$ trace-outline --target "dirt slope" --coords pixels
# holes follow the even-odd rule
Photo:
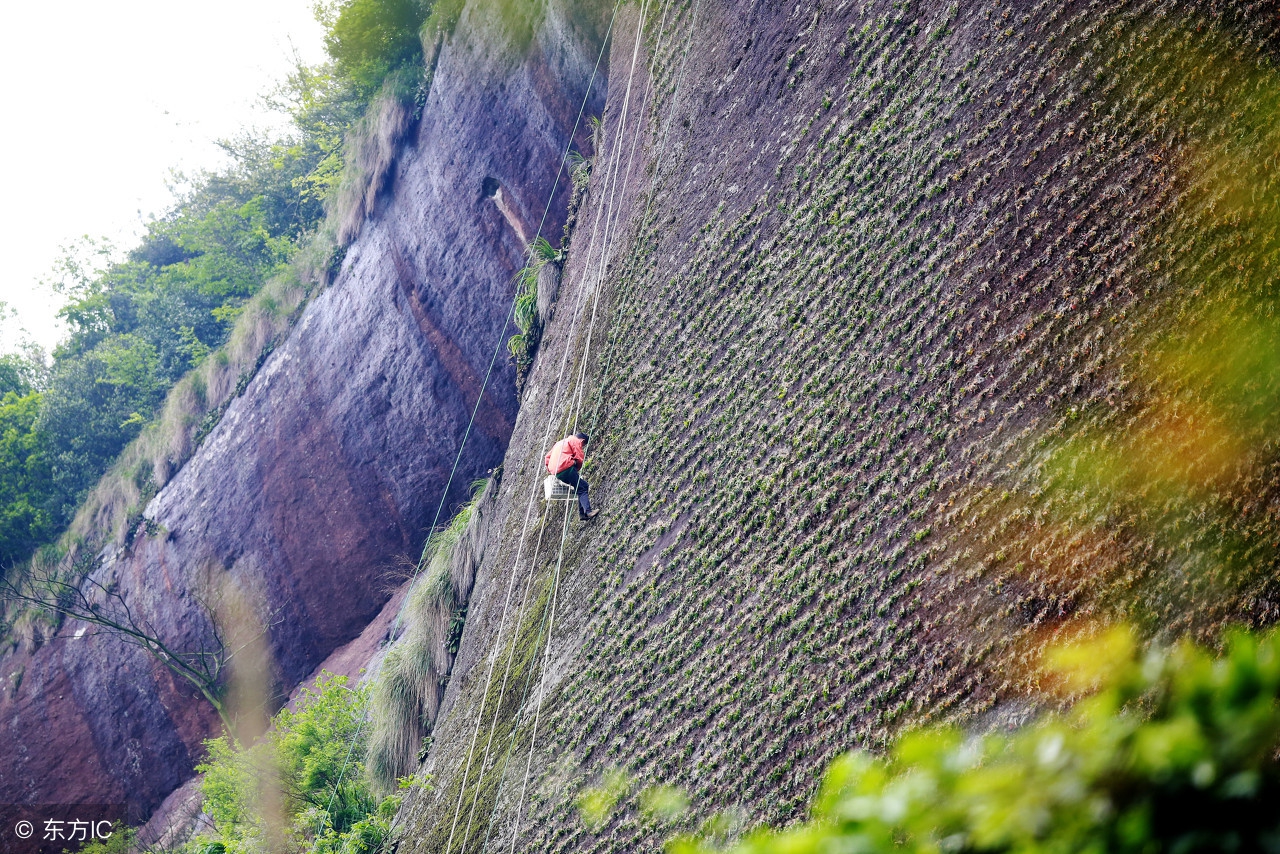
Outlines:
[[[694,806],[687,827],[724,808],[762,822],[801,817],[823,764],[842,749],[880,746],[905,724],[924,720],[1015,721],[1036,701],[1029,664],[1048,641],[1092,615],[1146,615],[1168,631],[1207,630],[1227,619],[1274,620],[1279,599],[1269,576],[1247,576],[1212,601],[1190,589],[1168,544],[1195,538],[1185,518],[1163,517],[1149,525],[1062,498],[1046,468],[1049,451],[1070,436],[1134,436],[1148,387],[1124,359],[1173,317],[1190,329],[1211,307],[1185,286],[1196,258],[1179,238],[1210,233],[1214,221],[1185,177],[1211,142],[1256,119],[1219,109],[1257,82],[1249,75],[1268,64],[1275,9],[1257,4],[926,2],[755,4],[656,1],[624,7],[612,46],[606,141],[573,242],[555,315],[533,369],[507,457],[495,536],[502,556],[480,572],[458,661],[426,765],[434,786],[405,804],[399,851],[649,851],[668,831],[644,822],[630,799],[597,834],[583,827],[572,800],[610,766],[688,791]],[[577,427],[592,434],[590,479],[604,515],[586,528],[533,504],[545,442]],[[1275,514],[1274,480],[1237,485],[1257,506],[1252,524]],[[1214,245],[1223,281],[1245,269],[1237,235]],[[1090,521],[1073,533],[1055,522],[1068,513]],[[635,78],[628,90],[638,24],[644,20]],[[1214,76],[1223,56],[1238,71]]]

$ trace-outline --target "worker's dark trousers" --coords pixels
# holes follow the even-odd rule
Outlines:
[[[557,479],[571,487],[575,487],[580,508],[580,513],[584,516],[590,513],[591,509],[588,496],[589,484],[585,478],[580,477],[579,466],[576,465],[556,474]]]

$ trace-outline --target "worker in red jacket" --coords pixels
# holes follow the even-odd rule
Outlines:
[[[544,463],[548,473],[556,476],[557,479],[575,489],[578,500],[581,520],[585,521],[598,515],[599,510],[593,510],[588,499],[589,485],[586,479],[580,476],[580,470],[585,461],[585,447],[589,441],[589,436],[584,433],[577,433],[558,441],[545,456]]]

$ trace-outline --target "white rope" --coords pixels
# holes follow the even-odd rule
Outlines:
[[[517,718],[513,725],[501,767],[498,771],[499,787],[489,814],[485,836],[480,850],[485,852],[492,834],[493,825],[506,775],[506,769],[514,749],[515,741],[526,711],[525,703],[536,671],[532,667],[525,679]],[[663,150],[672,123],[679,94],[682,89],[693,33],[696,28],[701,0],[695,0],[694,12],[682,56],[681,68],[677,75],[677,82],[672,96],[671,107],[661,134],[658,150]],[[656,170],[651,184],[645,211],[642,217],[642,225],[647,222],[658,175]],[[547,623],[549,612],[545,612],[535,644],[540,645]],[[660,32],[665,32],[666,9],[664,9],[663,25]],[[654,51],[654,63],[660,52],[660,47]],[[595,416],[593,412],[593,429]]]
[[[444,487],[430,530],[434,532],[438,524],[453,480],[455,476],[502,346],[515,311],[517,294],[499,330],[499,337],[492,356],[448,478]],[[558,171],[544,209],[535,239],[541,236],[577,131],[594,86],[594,82],[613,27],[611,18],[601,49],[584,93],[584,97],[558,165]],[[323,824],[330,816],[333,804],[344,778],[356,745],[368,720],[369,703],[366,697],[363,706],[361,718],[349,744],[325,810],[320,816],[317,837],[323,830]],[[389,636],[395,638],[410,598],[406,595],[399,608]],[[429,536],[409,584],[415,582],[423,567],[430,541]]]
[[[569,331],[577,327],[581,319],[583,297],[589,291],[592,295],[592,309],[581,367],[571,409],[570,424],[575,424],[580,416],[585,394],[585,376],[597,314],[600,288],[608,265],[607,249],[612,233],[620,217],[618,210],[618,175],[621,168],[621,157],[617,156],[607,165],[602,192],[605,196],[604,203],[598,207],[585,266],[590,270],[592,252],[596,246],[600,247],[599,269],[594,285],[581,290]],[[537,640],[541,640],[545,629],[546,645],[544,649],[542,670],[543,678],[540,682],[539,698],[535,708],[534,727],[531,738],[530,759],[527,765],[516,815],[516,824],[513,834],[513,848],[517,837],[524,796],[526,792],[532,756],[536,743],[536,736],[541,710],[545,696],[545,677],[549,660],[550,644],[554,629],[554,620],[558,602],[558,588],[573,502],[566,502],[562,519],[561,541],[558,550],[557,563],[552,585],[552,596],[548,611],[544,615]],[[461,846],[464,851],[469,840],[480,793],[478,784],[488,766],[488,761],[497,727],[497,721],[514,661],[515,651],[515,632],[513,629],[512,648],[508,655],[498,699],[495,705],[492,723],[477,778],[477,791],[473,799]],[[498,792],[491,810],[482,849],[486,848],[491,834],[493,818],[501,792],[506,765],[521,721],[524,717],[524,705],[534,672],[530,669],[521,698],[521,708],[513,727],[506,758],[503,762]],[[623,138],[631,105],[631,95],[639,46],[642,42],[644,19],[648,4],[646,0],[641,14],[627,87],[624,97],[623,110],[616,137],[619,141]],[[487,679],[480,712],[477,716],[477,726],[472,738],[472,745],[469,750],[467,768],[459,793],[459,797],[447,852],[451,851],[457,823],[477,737],[492,676],[498,653],[491,660],[490,675]],[[558,374],[547,426],[542,447],[550,440],[550,428],[554,424],[556,407],[559,397],[570,347],[567,342]],[[520,607],[517,616],[517,627],[522,622],[534,571],[537,567],[542,539],[540,535],[533,559],[530,563]],[[638,119],[625,172],[624,189],[632,173],[640,136],[640,124]],[[516,575],[526,531],[522,529],[521,541],[512,575],[512,584]],[[670,8],[670,0],[666,0],[659,34],[665,34],[666,18]],[[640,112],[642,120],[652,86],[652,82],[646,91]],[[687,60],[689,42],[687,42],[679,80],[682,85],[684,67]],[[536,489],[533,489],[526,513],[526,522],[530,515]],[[654,64],[661,51],[661,36],[655,49],[653,59]],[[665,140],[673,117],[669,115],[662,136]],[[604,240],[598,240],[602,214],[604,219]],[[652,188],[643,219],[646,219],[652,202]],[[495,646],[501,650],[501,627]],[[545,528],[546,512],[540,527]],[[653,68],[651,64],[650,73],[651,82]],[[504,606],[504,622],[506,610]]]
[[[702,0],[695,0],[692,16],[677,78],[666,120],[656,150],[665,152],[671,127],[674,120],[679,94],[682,90],[694,32],[696,31]],[[652,207],[661,170],[659,165],[655,164],[644,212],[641,218],[640,230],[642,234],[647,225]],[[604,365],[601,376],[602,384],[607,383],[616,352],[616,341],[611,341],[607,349],[603,360]],[[589,426],[593,434],[597,430],[600,405],[604,396],[602,387],[601,394],[597,395]],[[615,316],[619,316],[626,303],[615,310]]]
[[[519,574],[520,562],[524,552],[529,525],[537,495],[538,485],[535,478],[535,484],[530,490],[516,555],[509,581],[499,626],[499,633],[494,645],[495,652],[491,657],[475,725],[469,746],[463,777],[459,787],[459,792],[445,853],[450,854],[455,837],[466,789],[475,755],[475,749],[489,694],[506,627],[506,619],[516,579]],[[551,414],[548,419],[540,447],[545,447],[549,440],[554,423],[554,414],[559,398],[567,363],[570,348],[566,346],[558,373],[549,410]],[[620,2],[615,5],[613,15],[597,61],[597,70],[608,43]],[[580,294],[578,303],[575,307],[574,318],[570,325],[572,330],[581,315],[583,298]],[[477,779],[482,776],[492,739],[492,729],[491,736],[486,745],[485,757],[481,764]],[[517,625],[523,618],[523,607],[527,599],[528,581],[526,587],[526,596],[522,598],[521,610],[517,613]],[[494,708],[494,719],[495,723],[501,708],[501,694]],[[530,581],[535,564],[530,564]],[[468,828],[463,836],[469,836],[470,818]],[[509,656],[507,672],[508,674],[511,661]],[[504,674],[504,692],[507,678]],[[592,80],[596,77],[593,70]],[[513,646],[515,641],[513,632]]]
[[[562,534],[552,584],[549,617],[538,694],[530,739],[530,747],[516,808],[511,838],[511,851],[515,852],[523,810],[523,802],[527,793],[541,712],[545,699],[555,618],[558,601],[558,590],[570,517],[570,507],[566,504],[562,525]],[[597,316],[599,294],[608,263],[607,247],[620,214],[616,211],[617,185],[616,177],[621,167],[621,150],[612,164],[615,178],[607,205],[601,205],[612,209],[612,222],[607,214],[598,270],[595,283],[588,289],[592,292],[592,312],[584,343],[584,351],[581,359],[576,403],[571,408],[571,429],[576,424],[581,408],[592,337]],[[617,139],[623,138],[631,102],[631,93],[649,0],[644,0],[640,11],[627,88],[624,97]],[[629,184],[644,116],[644,106],[649,99],[647,87],[637,121],[623,185]],[[664,27],[670,0],[666,1],[660,28]],[[653,60],[655,63],[659,51],[655,46]],[[649,74],[652,83],[652,66]]]
[[[567,528],[569,515],[567,507],[563,521],[562,536],[555,574],[553,581],[550,617],[551,627],[546,636],[546,644],[543,657],[542,676],[539,687],[539,695],[535,710],[533,730],[531,737],[530,749],[516,812],[515,823],[512,833],[512,851],[514,851],[519,832],[519,825],[522,817],[523,803],[529,780],[533,755],[536,747],[536,738],[541,709],[545,698],[546,675],[549,663],[551,639],[553,635],[555,609],[558,602],[558,587],[563,559],[563,551],[567,536]],[[677,82],[667,119],[661,136],[663,146],[670,130],[679,93],[683,86],[689,51],[701,4],[699,0],[695,5]],[[590,331],[585,342],[586,351],[583,356],[577,392],[577,412],[573,419],[575,425],[580,414],[585,390],[585,375],[589,360],[591,338]],[[596,286],[593,290],[593,311],[589,329],[594,328],[596,308],[599,297],[599,288],[607,268],[607,260],[602,252],[601,261]],[[651,184],[642,223],[646,222],[651,208],[658,175],[656,170]],[[634,139],[626,173],[629,181],[639,136],[639,123]],[[663,17],[660,32],[664,31],[669,4],[664,7]],[[654,52],[653,60],[655,64],[660,51],[660,41]],[[654,65],[650,66],[650,78],[652,83]],[[642,119],[644,114],[644,105],[640,112]],[[512,739],[513,745],[515,734],[513,730]],[[598,401],[596,409],[598,414]]]
[[[601,256],[605,255],[603,247],[607,245],[610,223],[617,198],[616,185],[620,158],[616,158],[612,161],[607,161],[601,193],[605,203],[597,207],[584,266],[590,271],[592,251],[601,246]],[[450,838],[445,853],[451,852],[461,808],[462,801],[465,796],[465,786],[470,777],[470,770],[474,755],[474,749],[488,696],[492,673],[499,653],[495,652],[486,681],[486,686],[472,739],[462,785],[459,790],[459,799],[455,807],[455,816],[451,826]],[[513,630],[511,651],[508,655],[498,698],[494,706],[492,722],[477,776],[477,782],[482,778],[488,762],[497,728],[497,721],[515,657],[514,651],[515,637]],[[548,418],[541,447],[545,447],[550,440],[555,421],[569,355],[572,350],[571,340],[566,342],[561,361],[549,410]],[[534,572],[536,571],[542,540],[540,535],[533,559],[529,564],[524,593],[520,607],[517,612],[516,626],[522,623]],[[581,321],[586,295],[593,289],[589,287],[580,290],[570,326],[570,340],[573,329],[577,328]],[[621,141],[624,132],[631,91],[634,79],[634,58],[624,101],[624,110],[615,139]],[[477,784],[477,790],[473,798],[461,845],[464,851],[470,837],[470,833],[479,799],[480,792]],[[574,501],[565,501],[561,548],[560,552],[562,560],[563,548],[563,535],[567,534],[567,526]],[[513,583],[518,571],[520,557],[523,551],[527,525],[522,531],[511,583]],[[534,485],[531,489],[530,497],[526,510],[526,520],[530,517],[538,488]],[[505,626],[500,626],[498,638],[494,647],[500,651],[502,643],[502,636]],[[600,240],[602,218],[605,226],[605,240]],[[594,326],[595,312],[592,311],[592,326]],[[544,520],[541,528],[545,528],[546,513],[544,513]],[[492,810],[489,823],[490,829],[492,824]],[[640,24],[642,33],[643,19]]]

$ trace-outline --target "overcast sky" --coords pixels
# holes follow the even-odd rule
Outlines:
[[[232,136],[242,127],[262,127],[281,120],[262,111],[257,98],[288,72],[295,49],[309,63],[323,58],[322,31],[311,15],[312,0],[224,0],[214,3],[186,0],[63,0],[57,3],[6,3],[0,15],[0,79],[5,80],[4,131],[0,135],[0,163],[4,163],[3,264],[0,298],[19,314],[0,325],[0,351],[13,350],[24,332],[48,349],[61,335],[54,322],[58,299],[38,282],[47,279],[62,247],[84,235],[108,238],[125,250],[134,243],[148,217],[166,210],[172,198],[167,188],[173,168],[191,172],[223,163],[213,140]]]

